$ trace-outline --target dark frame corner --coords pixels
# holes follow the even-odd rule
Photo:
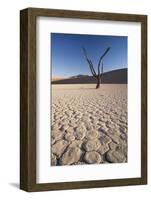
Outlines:
[[[46,9],[34,8],[28,8],[20,11],[20,189],[27,191],[35,191],[58,190],[69,189],[92,188],[115,186],[136,185],[147,184],[147,16],[145,15],[126,14],[95,12],[63,10]],[[131,22],[141,22],[141,178],[115,179],[111,180],[85,181],[76,182],[56,183],[52,183],[36,184],[36,17],[40,16],[51,17],[74,18],[96,20],[126,21]]]

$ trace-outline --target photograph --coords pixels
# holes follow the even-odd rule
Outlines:
[[[128,36],[104,35],[70,34],[68,33],[50,33],[50,56],[51,64],[50,62],[51,105],[51,128],[50,139],[51,143],[50,148],[50,166],[77,165],[100,164],[119,163],[128,163],[128,129],[127,96],[127,88],[128,80],[127,76],[128,70]]]

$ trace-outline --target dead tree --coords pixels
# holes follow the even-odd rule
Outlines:
[[[91,59],[88,58],[86,49],[83,47],[82,50],[83,48],[83,52],[87,62],[88,62],[90,70],[93,76],[97,81],[96,89],[98,89],[100,86],[101,80],[101,76],[103,73],[103,59],[110,49],[110,47],[107,48],[100,58],[98,64],[98,73],[96,73],[95,68],[94,70],[93,64],[91,60]],[[101,71],[100,73],[100,67],[102,64]]]

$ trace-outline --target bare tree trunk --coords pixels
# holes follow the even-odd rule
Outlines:
[[[100,74],[100,69],[98,67],[98,71],[97,82],[96,89],[100,88],[100,84],[102,83],[101,78],[101,77],[103,74],[103,61],[102,63],[101,72]]]
[[[101,79],[100,66],[98,66],[98,70],[97,81],[96,89],[100,88],[100,85],[101,81],[100,83]],[[99,65],[100,65],[100,64],[99,63]]]
[[[96,89],[100,88],[100,77],[98,75],[97,86],[96,84]]]

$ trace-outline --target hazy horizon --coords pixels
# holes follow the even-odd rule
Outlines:
[[[102,55],[106,48],[111,47],[110,51],[107,54],[104,59],[104,72],[106,72],[114,70],[127,68],[127,36],[115,36],[93,35],[89,35],[71,34],[55,33],[51,33],[50,37],[51,41],[51,61],[52,77],[58,77],[67,78],[72,76],[83,75],[87,75],[92,76],[87,62],[86,61],[82,51],[82,47],[85,47],[87,51],[88,57],[91,59],[95,69],[97,69],[97,65],[100,57]]]
[[[74,74],[76,75],[66,76],[61,76],[57,75],[53,76],[52,74],[52,78],[70,78],[76,76],[82,75],[83,76],[94,76],[91,74]],[[115,70],[128,69],[127,67],[125,68],[121,68],[108,71],[107,71],[103,73],[107,73]]]

